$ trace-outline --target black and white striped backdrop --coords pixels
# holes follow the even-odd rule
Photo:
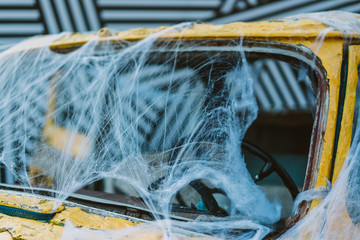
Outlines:
[[[58,33],[64,31],[77,32],[95,31],[104,26],[120,31],[126,29],[137,27],[154,27],[164,25],[170,25],[185,21],[195,21],[217,23],[217,24],[238,21],[252,21],[301,13],[330,10],[340,10],[360,13],[360,1],[334,0],[324,1],[312,0],[286,1],[280,0],[0,0],[0,44],[13,43],[29,36],[40,34]]]

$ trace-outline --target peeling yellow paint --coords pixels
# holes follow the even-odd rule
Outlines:
[[[0,205],[31,211],[35,212],[44,213],[51,213],[53,208],[55,204],[55,202],[50,200],[39,198],[23,196],[24,195],[19,195],[4,193],[0,193]],[[65,205],[61,204],[60,205],[55,212],[59,212],[65,209]]]
[[[106,42],[110,41],[115,43],[121,41],[129,41],[131,42],[143,39],[152,34],[168,29],[156,41],[176,41],[180,39],[185,41],[188,40],[205,40],[214,39],[218,40],[223,39],[237,39],[241,37],[252,38],[279,38],[283,37],[290,38],[298,37],[305,38],[318,37],[321,32],[328,27],[328,26],[317,21],[305,18],[286,21],[281,21],[277,20],[246,23],[242,22],[232,23],[224,25],[200,24],[193,24],[190,28],[182,29],[175,28],[171,29],[167,26],[156,28],[141,28],[128,30],[110,35],[108,34],[104,35],[100,30],[98,34],[85,34],[75,33],[61,38],[55,41],[49,48],[54,49],[61,48],[59,49],[78,47],[84,44],[90,40],[97,40],[101,42]],[[328,38],[333,37],[342,38],[343,36],[341,32],[337,31],[330,31],[327,35]],[[354,33],[353,38],[357,37],[359,33]]]
[[[0,231],[7,231],[11,234],[13,238],[20,239],[32,240],[49,239],[60,239],[63,232],[63,227],[52,224],[45,223],[33,220],[26,219],[15,217],[13,217],[0,213]]]
[[[89,240],[94,239],[109,239],[135,240],[139,239],[148,240],[160,240],[164,238],[163,231],[151,229],[134,229],[125,234],[117,231],[125,228],[134,227],[138,224],[127,220],[113,217],[103,217],[93,214],[87,213],[76,207],[71,207],[61,213],[57,213],[55,218],[50,223],[46,223],[38,221],[15,217],[10,216],[0,213],[0,238],[5,240],[10,239],[37,240],[46,239],[59,239],[63,236],[64,230],[63,224],[66,220],[70,220],[77,228],[74,230],[82,237],[79,239],[85,239]],[[214,238],[208,238],[188,237],[177,235],[178,239],[185,240],[216,239]],[[109,230],[109,232],[105,232],[104,230]]]
[[[64,224],[68,218],[76,227],[83,227],[93,229],[101,229],[106,230],[123,228],[133,226],[139,224],[134,222],[114,217],[103,217],[93,214],[87,213],[77,207],[71,207],[57,214],[51,221],[51,223],[58,224]]]

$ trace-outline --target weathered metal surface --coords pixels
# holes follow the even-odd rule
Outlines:
[[[53,213],[59,212],[65,209],[65,207],[62,203],[54,212],[53,209],[55,203],[56,202],[45,199],[41,198],[27,197],[22,195],[17,195],[5,193],[0,193],[0,205],[5,206],[21,209],[32,211],[40,213],[48,213],[55,212]]]
[[[51,222],[57,225],[64,225],[66,220],[70,220],[76,227],[83,227],[93,229],[101,229],[105,230],[114,229],[118,229],[132,226],[137,225],[137,223],[119,218],[113,217],[103,217],[93,214],[87,213],[82,210],[78,207],[71,207],[55,215]]]
[[[174,28],[159,36],[157,41],[161,41],[194,40],[226,39],[249,38],[289,38],[317,38],[323,30],[329,26],[313,20],[304,18],[287,21],[280,20],[256,22],[248,23],[240,22],[223,25],[201,24],[194,24],[191,28],[181,29]],[[131,42],[140,40],[152,34],[168,29],[169,27],[165,26],[152,29],[148,28],[143,28],[133,29],[117,33],[109,37],[102,37],[104,30],[100,30],[99,34],[83,34],[75,33],[61,38],[56,41],[49,47],[54,50],[59,49],[78,47],[82,45],[90,40],[94,40],[94,37],[98,36],[98,41],[103,42],[113,41],[115,43],[119,43],[119,41],[127,41]],[[343,38],[342,32],[336,31],[331,31],[327,34],[327,38]],[[353,38],[359,37],[359,33],[354,33]]]
[[[104,230],[117,230],[131,227],[135,227],[140,223],[144,223],[140,219],[132,218],[129,216],[123,216],[112,212],[100,210],[95,208],[66,201],[66,203],[61,205],[54,217],[50,222],[45,222],[10,216],[0,213],[0,239],[11,237],[18,239],[60,239],[63,235],[64,225],[67,221],[71,222],[81,235],[92,237],[87,239],[108,239],[113,239],[111,234],[104,236]],[[39,211],[50,211],[53,203],[48,197],[43,197],[39,195],[34,196],[26,193],[17,193],[13,191],[6,191],[6,193],[1,192],[0,196],[5,196],[6,201],[0,200],[0,205],[2,202],[12,206],[16,205],[25,209],[36,209]],[[146,228],[128,232],[129,234],[119,239],[163,239],[163,232],[159,230],[150,230]],[[179,239],[214,239],[206,236],[200,238],[194,237],[186,237],[179,233]],[[49,190],[43,189],[43,194],[50,193]],[[180,217],[176,220],[185,220]],[[134,211],[142,211],[134,209]],[[33,207],[31,203],[35,205]],[[35,190],[39,191],[40,189]]]
[[[38,240],[41,239],[60,239],[63,232],[63,227],[49,223],[45,223],[33,220],[9,216],[4,214],[0,214],[0,231],[6,231],[11,234],[12,237],[16,239]]]
[[[339,144],[336,150],[336,157],[334,165],[334,170],[332,178],[334,184],[338,177],[341,169],[344,163],[346,157],[350,148],[353,125],[354,114],[356,93],[356,86],[358,82],[358,66],[360,63],[360,45],[353,46],[349,46],[348,67],[346,93],[344,101],[344,109],[341,125],[341,130],[339,138]]]

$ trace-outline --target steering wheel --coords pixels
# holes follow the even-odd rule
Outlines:
[[[245,140],[243,140],[242,144],[242,148],[246,149],[248,151],[258,157],[265,162],[265,163],[258,173],[255,177],[254,181],[256,183],[262,180],[267,177],[273,172],[277,173],[286,187],[289,191],[294,201],[299,192],[299,191],[294,181],[290,175],[288,173],[272,156],[263,150],[251,143]]]
[[[269,154],[263,150],[251,143],[247,141],[243,140],[241,147],[249,152],[253,154],[266,163],[263,166],[256,175],[254,181],[256,183],[262,180],[267,177],[274,172],[279,176],[286,187],[289,191],[294,200],[299,193],[299,191],[294,181],[285,169]],[[209,214],[217,216],[226,216],[227,214],[225,210],[220,207],[218,203],[213,194],[218,193],[225,194],[221,189],[215,188],[210,188],[199,179],[190,182],[189,186],[193,188],[200,196]],[[165,177],[161,177],[151,184],[148,188],[150,190],[154,190],[158,188],[161,184]],[[172,160],[176,158],[180,147],[184,141],[180,141],[177,148],[173,152],[170,159],[169,164],[173,164]],[[181,199],[182,198],[177,198],[181,205],[185,205]]]

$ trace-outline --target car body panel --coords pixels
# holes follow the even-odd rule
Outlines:
[[[100,42],[114,41],[115,43],[121,41],[127,41],[131,42],[143,39],[152,34],[168,29],[169,31],[159,36],[158,40],[170,41],[185,40],[206,40],[237,39],[242,37],[256,39],[291,38],[317,38],[328,26],[315,20],[304,18],[301,19],[275,20],[246,23],[240,22],[223,25],[201,24],[194,24],[189,28],[184,26],[180,29],[176,27],[172,29],[166,26],[152,29],[146,28],[138,28],[120,32],[113,35],[109,30],[103,29],[98,32]],[[53,51],[81,46],[98,35],[96,34],[83,34],[75,33],[61,38],[55,41],[50,47]],[[343,34],[338,31],[331,31],[326,34],[328,38],[343,38]],[[352,37],[356,38],[359,34],[355,33]]]
[[[355,106],[356,92],[356,87],[358,80],[358,66],[360,63],[360,45],[353,45],[349,47],[349,53],[348,60],[349,58],[347,79],[346,94],[344,104],[344,109],[346,109],[343,114],[341,126],[341,130],[339,138],[339,145],[337,149],[336,157],[335,161],[333,177],[333,185],[340,174],[340,171],[344,163],[346,157],[350,148],[352,132],[353,130],[353,123]]]

